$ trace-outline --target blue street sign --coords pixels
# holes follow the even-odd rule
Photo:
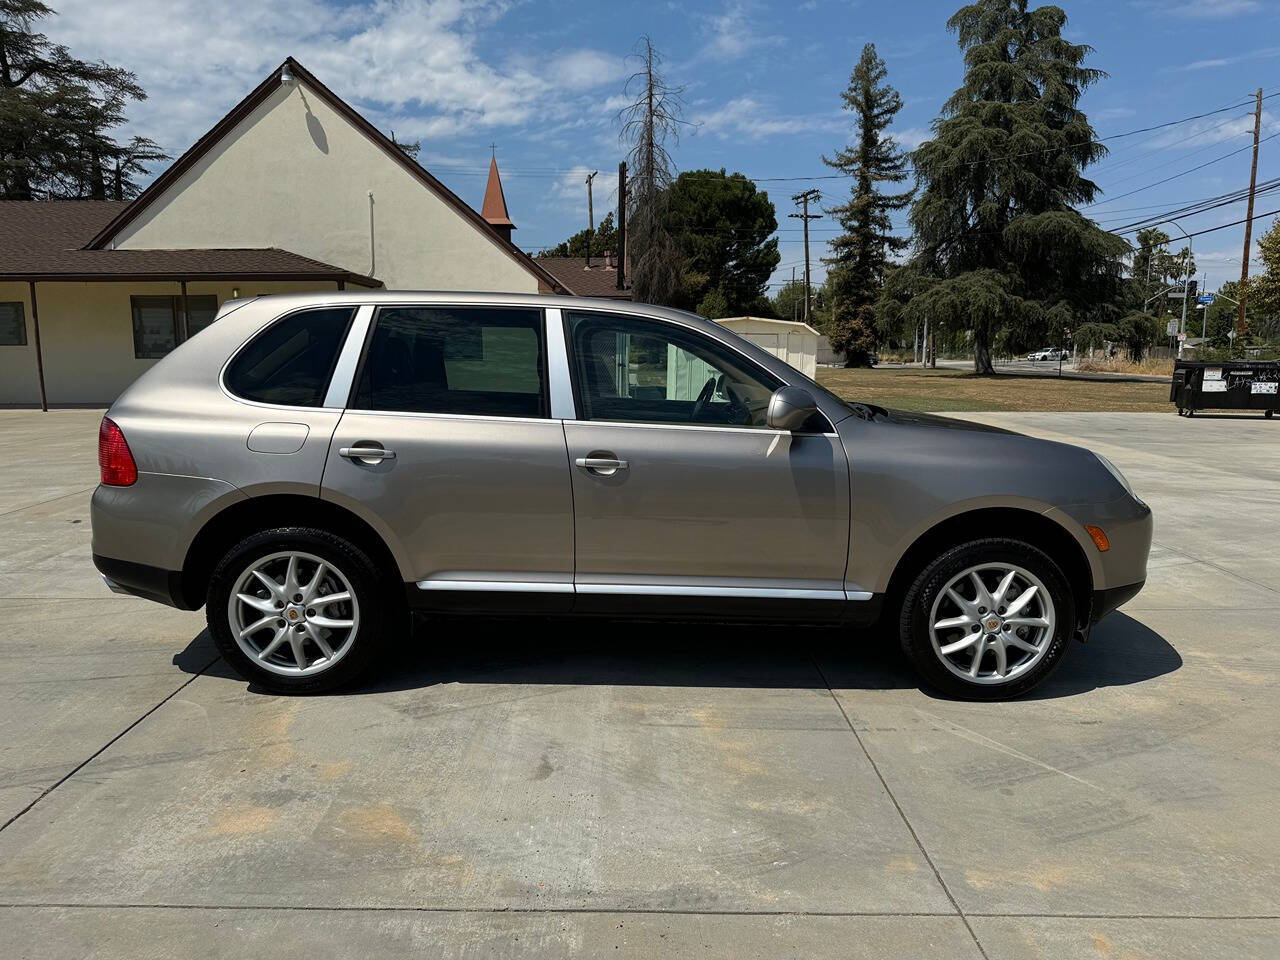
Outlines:
[[[1215,294],[1207,294],[1196,297],[1199,304],[1212,304],[1215,298]]]

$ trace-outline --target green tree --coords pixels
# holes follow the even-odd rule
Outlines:
[[[739,173],[727,175],[724,169],[683,171],[673,182],[664,201],[665,229],[677,241],[682,257],[683,282],[672,304],[704,312],[699,306],[716,290],[720,296],[710,301],[709,308],[726,310],[720,316],[750,313],[765,296],[768,280],[780,260],[777,238],[772,236],[778,227],[774,207],[766,192],[757,189],[756,185]]]
[[[786,281],[771,300],[772,314],[780,319],[789,320],[802,320],[803,316],[804,292],[804,285],[802,280]]]
[[[593,262],[598,257],[603,265],[604,252],[618,252],[618,233],[615,222],[614,214],[611,210],[600,222],[595,229],[591,244]],[[576,257],[585,258],[587,250],[588,229],[584,228],[554,247],[538,252],[537,257]]]
[[[1280,325],[1280,219],[1276,219],[1265,233],[1258,240],[1259,251],[1265,272],[1249,280],[1246,302],[1247,310],[1267,322],[1270,337],[1280,332],[1274,329]]]
[[[146,98],[132,73],[100,61],[92,63],[76,58],[64,47],[33,30],[33,24],[54,15],[54,11],[39,0],[0,0],[0,199],[39,199],[55,197],[130,198],[138,192],[137,178],[146,174],[146,164],[166,158],[153,141],[139,136],[120,144],[112,134],[124,121],[125,103]]]
[[[1129,246],[1080,214],[1074,207],[1090,202],[1098,191],[1082,170],[1106,154],[1078,103],[1085,90],[1105,74],[1084,64],[1092,48],[1065,40],[1066,13],[1054,5],[1030,9],[1027,0],[979,0],[960,9],[947,23],[964,52],[966,76],[933,125],[933,137],[913,154],[921,190],[909,214],[916,241],[911,263],[920,293],[896,310],[899,319],[913,324],[928,316],[935,329],[971,332],[976,373],[991,374],[993,347],[1016,350],[1085,322],[1098,322],[1105,305],[1113,305],[1121,293],[1121,259]]]
[[[873,44],[867,43],[842,95],[845,109],[854,114],[854,142],[823,162],[853,178],[849,202],[827,210],[840,224],[844,232],[831,241],[832,256],[827,259],[834,313],[828,332],[834,349],[845,354],[847,366],[866,366],[878,340],[874,309],[891,255],[905,251],[909,241],[893,235],[892,213],[910,205],[913,191],[885,193],[884,185],[901,183],[907,179],[907,158],[887,130],[902,106],[900,95],[884,81],[888,71]]]

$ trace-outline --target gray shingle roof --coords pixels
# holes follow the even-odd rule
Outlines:
[[[364,285],[380,286],[377,280],[278,248],[234,248],[130,250],[87,250],[82,247],[129,204],[115,201],[69,200],[61,201],[0,201],[0,277],[14,279],[194,279],[218,277],[253,278],[341,279]]]

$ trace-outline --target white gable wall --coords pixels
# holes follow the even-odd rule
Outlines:
[[[302,83],[274,92],[116,236],[114,246],[127,249],[239,247],[278,247],[382,280],[388,288],[512,292],[538,292],[537,278]],[[371,239],[369,190],[373,191],[373,247]]]

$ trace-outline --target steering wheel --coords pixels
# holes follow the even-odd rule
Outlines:
[[[700,422],[715,392],[717,381],[714,375],[706,381],[695,401],[690,418],[691,422]]]

